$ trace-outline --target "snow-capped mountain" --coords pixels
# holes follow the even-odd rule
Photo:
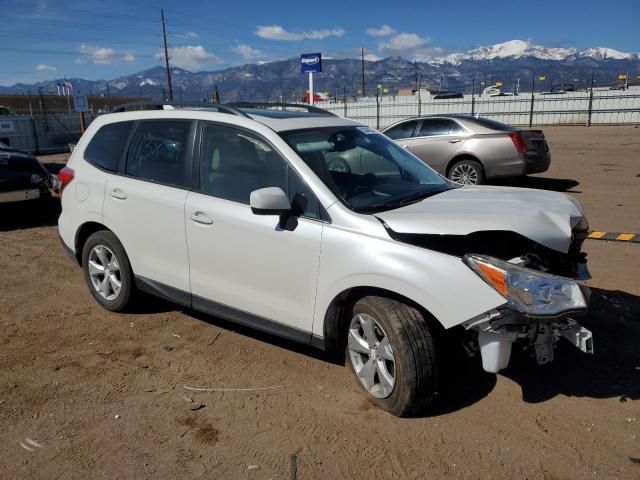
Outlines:
[[[484,60],[504,59],[508,58],[515,59],[530,57],[545,60],[564,60],[575,56],[592,58],[599,60],[610,58],[615,59],[626,59],[637,58],[637,54],[627,53],[604,47],[591,48],[581,51],[574,48],[552,48],[536,45],[528,41],[516,39],[490,46],[482,47],[459,53],[454,53],[425,60],[433,64],[441,64],[446,63],[457,65],[464,60],[473,60],[477,61]]]
[[[580,56],[593,58],[599,60],[608,59],[606,58],[615,59],[631,59],[634,54],[622,52],[614,49],[603,47],[596,47],[587,49],[578,53]]]
[[[522,40],[513,40],[502,43],[432,58],[418,59],[417,63],[399,56],[365,61],[366,93],[373,96],[376,85],[383,85],[393,91],[398,88],[414,87],[418,76],[426,88],[470,92],[474,83],[478,89],[478,79],[492,83],[496,81],[503,81],[505,91],[513,90],[519,79],[523,90],[534,75],[546,75],[547,81],[538,88],[549,89],[554,84],[572,84],[577,88],[586,88],[595,70],[595,83],[598,87],[619,85],[618,75],[623,72],[633,73],[630,80],[635,83],[636,72],[640,72],[640,59],[637,53],[626,53],[602,47],[579,50],[572,48],[548,48]],[[175,67],[171,68],[174,98],[188,100],[200,100],[211,97],[213,90],[217,86],[224,101],[243,100],[275,100],[281,97],[287,100],[303,98],[307,87],[306,76],[300,74],[299,58],[294,58],[258,64],[247,64],[215,71],[191,72]],[[94,95],[146,96],[160,99],[166,89],[166,73],[164,68],[158,66],[147,70],[111,79],[91,81],[78,78],[69,79],[74,87],[74,91]],[[322,72],[316,76],[316,90],[338,96],[358,94],[361,88],[362,64],[360,59],[336,59],[324,58]],[[0,88],[0,93],[24,93],[41,91],[54,94],[59,78],[29,85],[19,84]]]

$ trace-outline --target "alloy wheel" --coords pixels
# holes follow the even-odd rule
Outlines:
[[[91,249],[88,259],[88,270],[92,286],[101,297],[107,300],[112,301],[116,299],[120,293],[122,285],[121,273],[118,260],[113,252],[107,247],[103,245],[97,245]]]
[[[351,363],[358,378],[365,389],[376,398],[388,398],[393,391],[395,383],[395,357],[389,339],[381,325],[372,316],[362,313],[354,316],[350,324],[348,335],[347,347]]]
[[[450,179],[455,182],[464,185],[476,185],[478,182],[478,178],[479,176],[477,170],[471,165],[464,163],[454,166],[450,174]]]

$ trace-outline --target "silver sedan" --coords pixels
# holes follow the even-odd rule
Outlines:
[[[390,126],[382,132],[412,153],[441,174],[453,181],[466,185],[483,183],[487,179],[519,176],[547,171],[550,164],[550,152],[544,135],[541,130],[515,128],[509,125],[484,118],[459,115],[436,115],[403,120]],[[342,165],[342,169],[350,167]]]

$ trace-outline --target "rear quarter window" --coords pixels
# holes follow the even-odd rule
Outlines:
[[[113,172],[117,171],[120,160],[124,152],[133,123],[131,120],[126,122],[118,122],[105,125],[98,130],[90,141],[84,152],[84,157],[86,161],[102,169]]]

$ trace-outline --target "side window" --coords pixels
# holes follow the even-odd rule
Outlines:
[[[98,130],[89,143],[84,152],[84,156],[85,160],[94,165],[107,171],[116,172],[127,142],[131,128],[134,122],[129,121],[125,122],[112,123],[105,125]]]
[[[418,122],[417,120],[412,120],[400,124],[386,131],[385,130],[385,135],[393,140],[397,139],[408,138],[412,137],[415,129]]]
[[[295,171],[288,167],[288,193],[294,214],[317,219],[320,219],[320,208],[318,200],[308,187]]]
[[[456,135],[463,133],[462,128],[454,121],[447,119],[424,119],[420,128],[416,136],[433,136]]]
[[[189,135],[192,125],[191,121],[141,121],[131,142],[127,156],[126,167],[126,174],[131,176],[156,182],[181,187],[189,187],[191,175],[189,168],[189,163],[187,157]]]
[[[279,187],[288,192],[287,177],[287,163],[268,144],[246,131],[230,127],[209,124],[204,126],[202,132],[200,163],[200,177],[201,191],[206,194],[248,205],[251,191],[267,187]]]

